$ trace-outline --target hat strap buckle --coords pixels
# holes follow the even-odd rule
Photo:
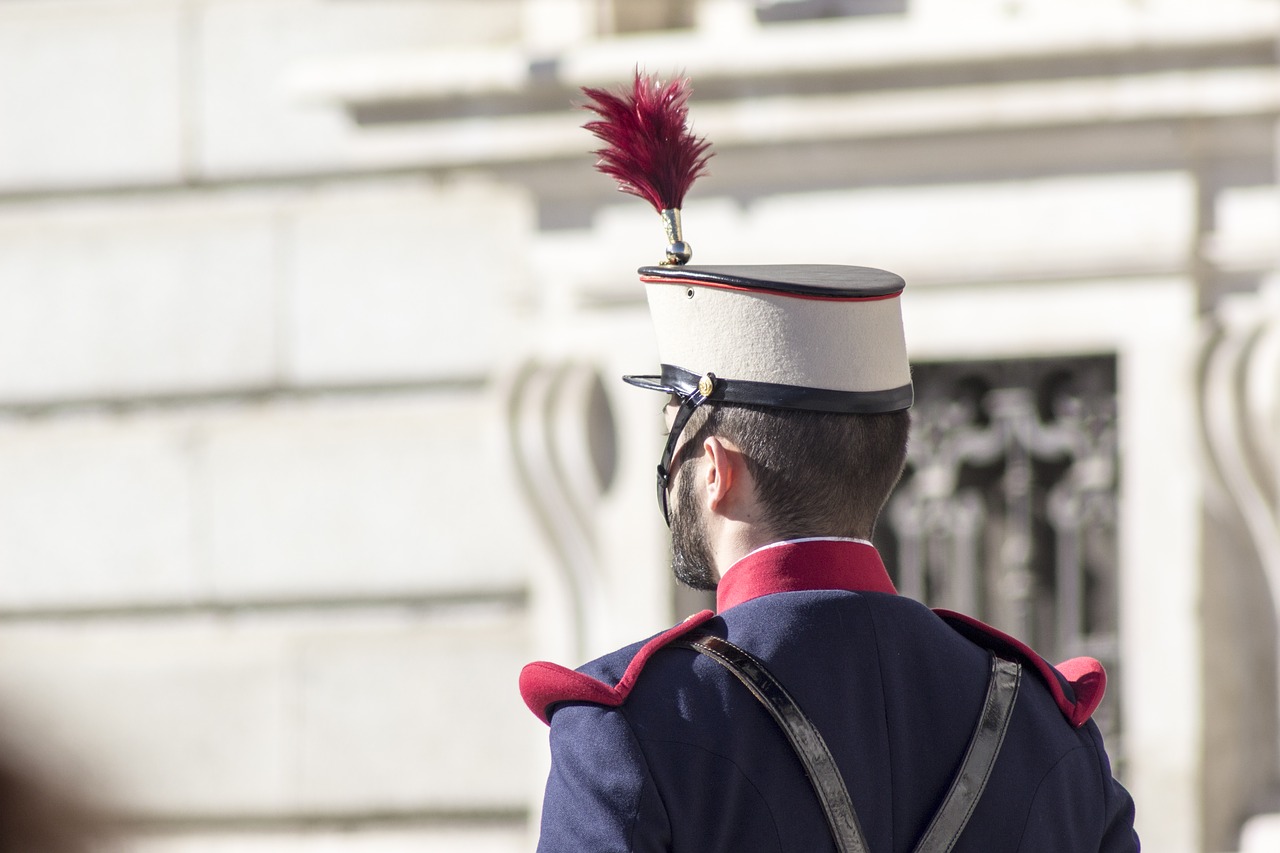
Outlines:
[[[706,373],[699,380],[695,389],[687,395],[681,394],[682,403],[673,420],[662,456],[657,468],[657,500],[665,522],[670,527],[669,489],[671,474],[670,467],[673,461],[677,443],[689,419],[695,410],[716,391],[717,379],[712,373]]]

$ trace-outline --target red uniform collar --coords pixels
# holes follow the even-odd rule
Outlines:
[[[779,542],[758,549],[743,557],[726,571],[717,587],[717,610],[721,612],[755,598],[777,592],[833,590],[897,593],[878,553],[871,544],[861,540],[828,538],[813,538]]]

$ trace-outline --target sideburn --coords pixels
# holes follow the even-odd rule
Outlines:
[[[704,514],[695,494],[694,485],[694,473],[690,468],[693,459],[685,459],[680,462],[676,479],[675,501],[671,508],[672,554],[672,571],[679,582],[695,590],[714,591],[717,587],[717,580],[713,568],[707,536]]]

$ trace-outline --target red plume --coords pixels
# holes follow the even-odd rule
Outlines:
[[[686,127],[688,99],[691,91],[690,82],[685,78],[664,83],[655,76],[641,75],[638,70],[631,94],[584,87],[582,91],[592,101],[582,106],[601,117],[583,126],[608,146],[594,152],[599,158],[595,168],[617,180],[620,191],[644,198],[658,211],[681,208],[685,195],[695,180],[706,172],[710,143],[691,134]]]

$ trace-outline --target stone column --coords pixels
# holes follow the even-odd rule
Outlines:
[[[1280,624],[1280,281],[1272,279],[1255,293],[1233,295],[1222,300],[1207,321],[1201,376],[1201,418],[1210,474],[1206,506],[1205,602],[1207,679],[1205,703],[1211,735],[1206,738],[1206,808],[1210,812],[1224,808],[1256,814],[1246,822],[1239,846],[1242,851],[1276,850],[1280,845],[1280,816],[1277,812],[1280,771],[1277,688],[1276,624]]]

